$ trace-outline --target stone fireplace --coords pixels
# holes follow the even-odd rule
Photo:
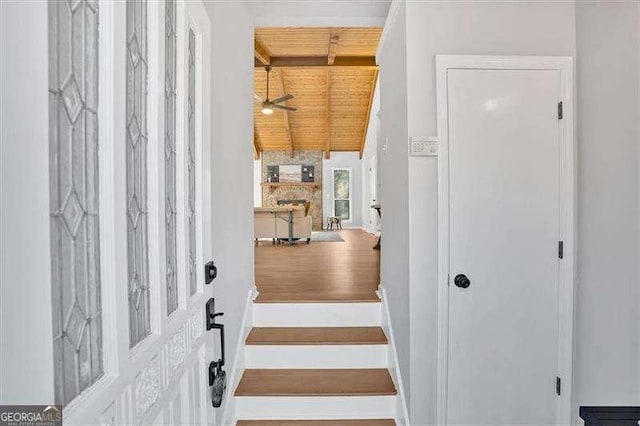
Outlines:
[[[262,186],[262,205],[266,207],[271,207],[284,204],[287,204],[282,201],[296,201],[297,204],[303,204],[305,200],[311,203],[309,213],[312,217],[313,230],[322,230],[323,225],[322,190],[322,161],[323,155],[322,151],[303,151],[294,151],[293,157],[286,151],[262,151],[262,183],[267,182],[267,167],[277,165],[313,165],[315,169],[315,181],[319,186],[290,185],[284,186]]]

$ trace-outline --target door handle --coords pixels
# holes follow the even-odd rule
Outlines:
[[[217,276],[217,268],[214,263],[213,261],[209,261],[204,265],[205,269],[205,284],[210,284]]]
[[[457,287],[462,288],[468,288],[470,285],[470,281],[468,277],[466,275],[462,274],[457,274],[454,279],[454,283]]]
[[[223,399],[227,384],[226,377],[226,373],[223,369],[223,364],[220,359],[217,361],[212,361],[209,366],[209,384],[212,388],[212,405],[215,409],[221,407]]]
[[[224,315],[224,313],[215,311],[215,298],[210,298],[205,305],[206,329],[207,331],[215,328],[220,329],[224,326],[221,324],[217,324],[215,318]]]
[[[220,340],[221,358],[216,361],[211,362],[209,366],[209,386],[212,386],[212,404],[215,409],[221,406],[226,386],[226,372],[222,369],[225,365],[225,342],[224,325],[215,322],[216,317],[223,316],[223,312],[215,312],[215,298],[210,298],[206,304],[206,330],[216,329],[220,331]]]

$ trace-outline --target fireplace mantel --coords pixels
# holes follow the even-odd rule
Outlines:
[[[265,182],[261,185],[266,188],[273,189],[279,187],[308,187],[320,189],[322,187],[321,183],[311,182]]]

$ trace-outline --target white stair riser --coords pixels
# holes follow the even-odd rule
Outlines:
[[[246,368],[264,368],[268,369],[283,368],[312,368],[316,369],[329,368],[386,368],[388,364],[388,345],[305,345],[301,346],[285,345],[274,346],[256,345],[245,345],[245,356]]]
[[[339,326],[343,327],[356,326],[381,326],[381,303],[253,303],[253,325],[265,327],[282,327],[291,326],[324,327]]]
[[[395,418],[396,395],[388,396],[355,396],[333,397],[236,397],[237,419],[310,419],[371,418]]]

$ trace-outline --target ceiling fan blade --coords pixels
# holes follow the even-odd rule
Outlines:
[[[273,103],[280,103],[294,98],[294,96],[289,94],[286,94],[285,96],[272,100]]]
[[[276,104],[272,104],[273,108],[274,108],[291,111],[297,111],[297,108],[281,105]]]
[[[254,93],[253,98],[254,96],[254,99],[260,102],[264,102],[265,100],[261,97],[258,95]]]

